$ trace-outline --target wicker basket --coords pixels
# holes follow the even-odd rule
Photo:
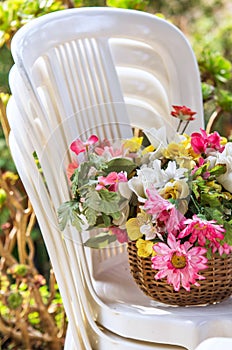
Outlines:
[[[130,269],[134,279],[137,284],[143,292],[154,300],[166,304],[179,306],[212,304],[220,302],[229,297],[232,293],[232,254],[228,255],[225,259],[215,255],[211,260],[208,261],[208,268],[201,273],[207,278],[199,282],[200,286],[198,287],[194,285],[191,288],[190,292],[186,291],[182,286],[178,292],[173,289],[172,285],[167,284],[165,279],[163,280],[155,280],[154,276],[158,272],[151,268],[151,258],[142,258],[137,255],[137,248],[135,242],[128,242],[128,250]]]

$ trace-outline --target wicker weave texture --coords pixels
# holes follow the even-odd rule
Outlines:
[[[232,254],[228,255],[225,259],[218,256],[213,256],[211,260],[208,261],[208,268],[201,273],[207,278],[199,282],[200,286],[198,287],[194,285],[191,288],[190,292],[186,291],[182,286],[178,292],[173,289],[172,285],[167,284],[165,280],[155,280],[154,276],[157,272],[151,268],[151,258],[142,258],[137,255],[136,242],[128,242],[128,252],[130,269],[134,279],[137,284],[143,292],[154,300],[165,304],[183,306],[212,304],[220,302],[229,297],[232,293]]]

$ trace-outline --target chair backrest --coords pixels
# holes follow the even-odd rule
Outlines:
[[[102,8],[79,8],[81,9],[66,10],[50,14],[34,20],[17,32],[12,42],[12,52],[15,63],[22,74],[29,90],[33,90],[46,114],[55,123],[60,123],[63,119],[73,115],[89,107],[119,102],[122,109],[123,94],[129,99],[136,98],[138,93],[141,100],[163,118],[167,118],[172,105],[186,105],[197,112],[198,116],[197,120],[192,124],[192,128],[198,129],[203,123],[203,115],[199,73],[195,57],[188,42],[182,33],[175,27],[166,21],[152,15],[136,11],[127,11],[122,9]],[[89,126],[98,123],[112,122],[111,129],[107,134],[115,137],[115,131],[112,125],[121,112],[121,122],[126,124],[125,117],[125,109],[116,112],[107,109],[98,111],[97,122],[91,115],[82,119],[82,129],[87,130]],[[117,71],[121,79],[121,87],[117,78]],[[175,119],[169,121],[175,125]],[[124,134],[128,135],[127,127]],[[72,126],[70,132],[75,131]],[[102,127],[97,131],[102,132]]]

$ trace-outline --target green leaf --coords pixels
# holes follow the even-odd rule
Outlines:
[[[72,190],[74,195],[76,194],[76,190],[81,187],[88,183],[89,179],[88,176],[91,165],[89,162],[84,162],[80,164],[80,165],[75,171],[71,179],[72,183]]]
[[[79,214],[79,213],[74,210],[71,212],[70,221],[72,225],[72,226],[76,227],[76,230],[77,228],[78,232],[81,232],[82,230],[82,226],[84,223]]]
[[[214,86],[210,84],[203,82],[201,84],[202,90],[203,100],[205,101],[209,99],[213,94],[214,90]]]
[[[92,208],[88,207],[85,211],[84,213],[87,219],[89,226],[94,226],[96,222],[97,218],[97,211]]]
[[[88,207],[93,209],[99,212],[101,212],[107,215],[114,213],[119,211],[119,202],[121,198],[118,192],[111,192],[107,190],[101,190],[99,191],[93,191],[88,193],[85,203],[84,202],[85,207]]]
[[[210,249],[208,249],[206,255],[206,256],[209,261],[212,257],[212,250]]]
[[[149,2],[148,0],[108,0],[107,2],[107,6],[117,7],[122,8],[139,10],[146,11],[146,7],[148,6]]]
[[[217,164],[217,165],[213,167],[213,168],[209,170],[210,175],[213,175],[217,177],[225,173],[226,171],[226,164]]]
[[[219,207],[221,205],[221,201],[218,198],[218,193],[213,193],[209,192],[207,193],[202,193],[201,196],[201,205],[205,205],[207,204],[211,207]]]
[[[103,248],[107,247],[109,244],[115,241],[116,241],[117,237],[115,235],[111,235],[103,232],[95,236],[88,239],[84,244],[85,246],[96,249]]]
[[[232,224],[228,222],[224,222],[224,225],[223,225],[226,231],[225,238],[226,242],[230,245],[232,245]]]
[[[69,222],[70,222],[72,226],[76,227],[76,228],[80,233],[82,230],[82,226],[84,223],[82,217],[79,215],[81,214],[79,210],[79,203],[76,201],[70,201],[62,204],[58,209],[58,215],[59,227],[61,231],[63,231],[68,223]]]
[[[38,312],[36,311],[34,312],[30,312],[28,315],[28,319],[30,324],[35,325],[39,325],[40,323],[40,319],[39,315],[40,316]]]
[[[7,303],[10,309],[14,310],[20,307],[23,303],[23,298],[21,293],[17,292],[11,292],[7,297]]]
[[[203,174],[208,170],[209,164],[210,163],[206,163],[204,164],[196,170],[193,176],[194,180],[195,179],[199,176]]]
[[[206,73],[208,76],[210,73],[210,77],[213,82],[219,82],[224,83],[228,81],[231,77],[231,62],[225,58],[218,52],[213,51],[209,49],[205,49],[202,53],[201,57],[199,60],[199,64],[201,71],[202,74]]]
[[[223,224],[223,214],[219,209],[211,207],[205,207],[205,212],[207,219],[208,220],[212,220],[212,219],[217,221],[219,225],[220,224]]]
[[[67,224],[71,219],[73,215],[73,210],[77,208],[77,202],[73,201],[69,201],[62,203],[61,206],[60,206],[57,211],[58,215],[59,225],[60,230],[63,231]]]
[[[102,217],[105,227],[109,227],[111,224],[111,217],[103,213],[102,212]]]
[[[111,215],[114,220],[118,220],[120,217],[121,216],[121,212],[119,211],[118,212],[112,213],[111,214]]]
[[[108,174],[112,172],[116,172],[118,173],[122,171],[128,173],[126,174],[130,174],[133,170],[135,170],[137,166],[136,165],[134,162],[128,159],[118,158],[114,158],[116,159],[113,159],[106,164],[108,165],[105,171]]]
[[[94,153],[90,153],[92,154],[89,154],[89,159],[92,164],[97,170],[104,170],[107,166],[107,164],[105,158],[98,155]]]
[[[217,95],[215,97],[218,104],[223,110],[228,112],[232,112],[232,96],[231,92],[222,89],[218,89],[220,90],[217,90]]]
[[[199,199],[201,191],[201,187],[203,186],[205,182],[202,178],[198,178],[197,181],[193,181],[192,184],[192,188],[191,188],[194,195],[195,195],[196,199]]]

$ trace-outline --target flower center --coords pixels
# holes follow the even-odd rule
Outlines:
[[[186,265],[186,257],[184,255],[180,255],[177,253],[173,253],[171,260],[171,262],[174,267],[178,269],[181,269],[185,267]]]
[[[200,226],[199,223],[196,223],[194,226],[195,229],[200,231],[201,230],[205,230],[207,227],[207,225],[204,225]]]

